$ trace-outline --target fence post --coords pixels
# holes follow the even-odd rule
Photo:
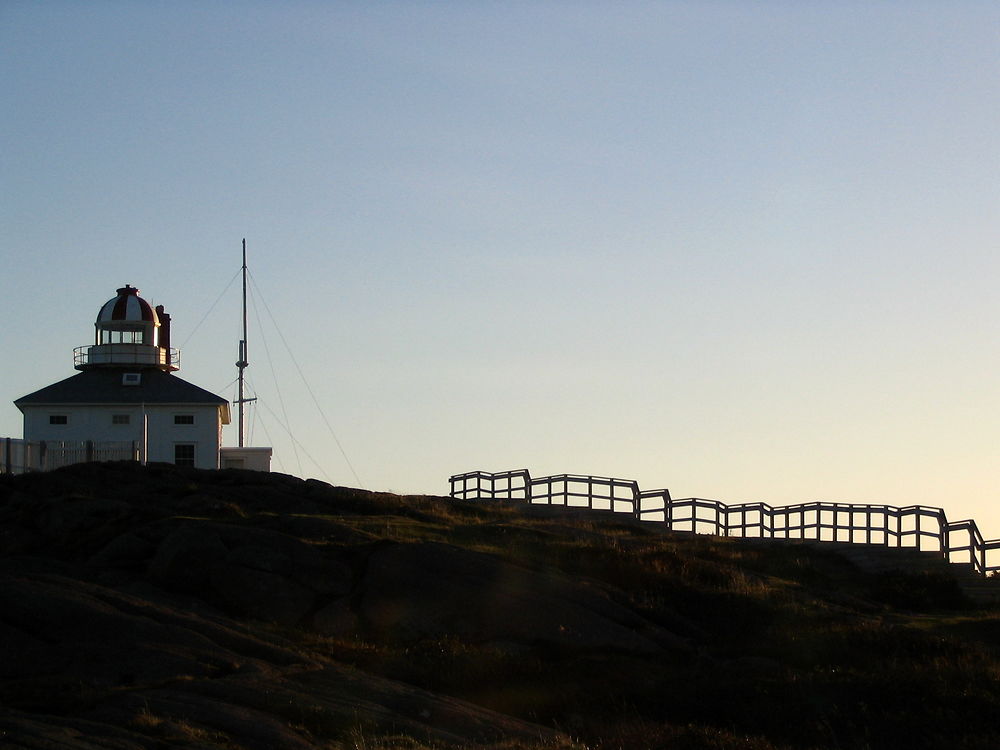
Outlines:
[[[11,438],[7,437],[4,441],[5,442],[4,451],[4,465],[3,463],[4,473],[13,473],[11,464],[12,460]]]
[[[94,459],[94,445],[92,440],[86,440],[85,443],[85,462],[92,462]]]
[[[948,522],[942,508],[938,516],[939,526],[938,524],[939,531],[938,533],[939,549],[943,557],[947,560],[949,556],[948,547],[948,537],[947,528]]]

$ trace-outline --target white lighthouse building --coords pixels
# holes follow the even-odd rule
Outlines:
[[[13,401],[23,414],[23,441],[44,445],[54,452],[67,445],[86,443],[92,455],[96,445],[132,446],[130,458],[210,469],[221,467],[222,426],[230,422],[229,401],[174,375],[180,368],[180,352],[170,347],[170,317],[160,305],[154,309],[133,286],[126,285],[98,310],[93,344],[75,349],[74,364],[79,373]],[[225,460],[226,465],[236,465],[241,456]]]

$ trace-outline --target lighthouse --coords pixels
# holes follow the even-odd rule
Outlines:
[[[74,349],[74,366],[78,373],[13,401],[23,415],[23,441],[43,444],[54,458],[50,466],[82,459],[57,459],[57,455],[78,456],[81,444],[87,445],[87,461],[100,457],[129,458],[209,469],[220,468],[223,425],[230,423],[229,401],[175,375],[180,368],[180,352],[170,347],[170,317],[161,305],[154,308],[140,296],[140,290],[127,284],[100,307],[94,325],[94,343]]]

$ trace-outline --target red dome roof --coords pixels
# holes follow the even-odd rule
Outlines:
[[[104,304],[97,317],[97,324],[116,322],[151,322],[155,325],[159,325],[157,314],[148,302],[138,296],[139,289],[126,284],[126,286],[117,290],[117,296]]]

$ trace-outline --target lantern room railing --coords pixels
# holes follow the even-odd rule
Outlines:
[[[74,349],[74,367],[78,369],[107,365],[117,366],[128,365],[167,367],[171,370],[180,370],[180,350],[173,348],[168,349],[152,345],[124,344],[106,344],[83,346]]]

